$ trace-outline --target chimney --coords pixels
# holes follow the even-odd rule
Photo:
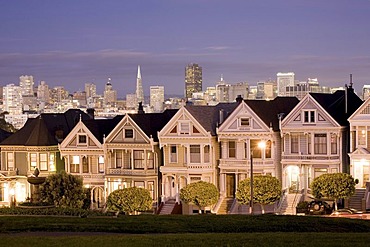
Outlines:
[[[86,111],[88,115],[89,115],[91,119],[94,119],[94,115],[95,109],[93,108],[88,108]]]
[[[219,112],[219,124],[220,126],[223,122],[225,117],[225,114],[224,109],[220,109]]]
[[[145,110],[144,112],[142,102],[139,102],[138,113],[139,114],[145,114]]]
[[[243,99],[241,95],[237,95],[236,100],[236,101],[239,105],[243,100]]]

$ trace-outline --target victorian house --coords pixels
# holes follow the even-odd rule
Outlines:
[[[20,201],[24,201],[30,196],[31,188],[27,181],[27,177],[32,175],[37,167],[40,172],[40,176],[46,176],[60,170],[64,170],[64,163],[60,156],[58,146],[78,122],[80,118],[85,119],[90,118],[87,114],[79,110],[72,109],[62,114],[42,114],[33,119],[28,119],[24,127],[0,143],[1,153],[0,184],[1,205],[10,205],[11,202]]]
[[[220,200],[215,209],[218,213],[237,213],[246,212],[244,208],[235,201],[235,193],[239,182],[252,174],[257,175],[270,175],[276,177],[281,180],[282,175],[281,166],[281,143],[279,121],[291,111],[299,102],[297,98],[293,97],[278,97],[271,101],[255,100],[245,100],[238,98],[239,105],[217,129],[218,140],[221,145],[221,152],[219,164],[220,182]]]
[[[299,103],[281,122],[281,136],[283,140],[282,155],[282,184],[287,194],[292,193],[305,196],[310,196],[310,184],[314,178],[326,173],[349,172],[349,159],[348,155],[349,149],[349,125],[347,118],[362,104],[362,100],[355,94],[352,87],[346,88],[346,90],[339,90],[332,94],[309,93]],[[295,199],[296,202],[300,200]]]
[[[159,174],[159,166],[162,165],[162,154],[159,145],[157,132],[173,117],[177,110],[167,110],[162,113],[150,113],[146,114],[140,109],[138,114],[126,114],[104,140],[103,147],[106,167],[105,168],[105,186],[107,195],[117,189],[132,187],[141,187],[149,190],[153,199],[154,205],[158,205],[159,200],[158,195],[160,179]]]
[[[349,202],[349,206],[357,208],[364,210],[370,208],[370,97],[349,117],[348,121],[350,122],[350,149],[349,153],[350,159],[350,173],[358,182],[356,186],[356,193],[354,198],[350,198]]]
[[[59,146],[61,157],[64,159],[66,172],[75,175],[81,176],[85,187],[91,189],[91,208],[96,209],[104,207],[106,201],[105,178],[106,165],[105,161],[103,144],[104,139],[118,123],[122,118],[122,116],[118,116],[112,119],[89,119],[84,121],[80,120]]]
[[[216,127],[220,122],[220,112],[229,113],[236,107],[237,103],[221,103],[215,106],[201,106],[189,105],[181,107],[175,115],[164,127],[158,134],[160,145],[163,150],[164,165],[160,167],[160,172],[162,176],[161,191],[161,199],[164,204],[176,203],[180,204],[179,194],[181,189],[190,183],[200,181],[200,180],[212,183],[218,187],[219,180],[218,169],[218,160],[220,150],[216,135]],[[196,209],[191,206],[183,205],[183,214],[191,213]]]

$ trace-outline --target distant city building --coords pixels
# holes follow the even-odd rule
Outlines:
[[[283,73],[279,72],[278,74],[277,72],[277,85],[278,93],[277,91],[278,96],[285,96],[287,86],[294,86],[295,79],[295,75],[293,72]]]
[[[249,86],[247,82],[241,82],[234,84],[229,84],[225,83],[222,77],[221,78],[220,82],[217,83],[216,88],[216,101],[219,102],[234,102],[237,96],[239,95],[244,98],[248,98],[249,89],[248,91]]]
[[[185,95],[186,99],[188,99],[192,98],[193,94],[194,93],[203,91],[202,90],[202,67],[197,64],[193,63],[188,65],[187,65],[185,69]]]
[[[127,94],[126,97],[126,109],[130,110],[135,109],[136,109],[138,104],[136,94]]]
[[[95,97],[96,95],[96,85],[93,83],[85,83],[85,86],[86,98]]]
[[[362,99],[365,100],[369,98],[370,96],[370,85],[364,85],[362,89]]]
[[[76,91],[78,92],[74,92],[73,96],[73,100],[78,102],[78,105],[81,107],[85,107],[87,106],[86,93],[85,91]]]
[[[144,95],[142,83],[142,79],[141,75],[140,64],[138,67],[137,76],[136,87],[136,91],[137,103],[142,102],[143,105],[144,103]]]
[[[62,86],[57,86],[50,90],[50,99],[52,103],[61,102],[66,99],[67,99],[69,94],[67,90]]]
[[[275,81],[269,80],[264,83],[264,99],[270,99],[268,100],[274,99],[277,95],[277,83]]]
[[[46,83],[45,81],[41,81],[39,85],[38,84],[37,93],[37,99],[38,101],[46,104],[50,102],[50,96],[49,87]]]
[[[152,108],[154,112],[161,112],[163,111],[164,103],[164,86],[150,86],[150,105]]]
[[[22,104],[22,88],[13,84],[9,84],[3,87],[3,111],[5,111],[12,115],[17,115],[22,114],[23,109]]]
[[[106,107],[108,105],[114,104],[117,100],[117,91],[113,89],[111,82],[111,78],[108,78],[108,81],[105,86],[104,95],[104,107]]]
[[[21,94],[24,95],[34,95],[34,81],[33,76],[24,75],[19,77],[20,82],[19,84],[21,88]]]

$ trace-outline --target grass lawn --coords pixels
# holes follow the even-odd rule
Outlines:
[[[0,216],[0,233],[1,243],[6,243],[6,247],[13,246],[111,246],[115,245],[122,246],[321,246],[367,246],[370,241],[370,220],[361,220],[337,218],[301,216],[288,216],[266,215],[253,216],[243,215],[195,215],[191,216],[175,215],[164,216],[152,215],[142,215],[138,216],[123,216],[116,218],[95,218],[22,216]]]
[[[160,234],[130,235],[94,235],[88,236],[84,235],[64,236],[19,236],[12,234],[8,236],[1,234],[1,241],[9,247],[28,246],[48,247],[51,246],[88,246],[90,247],[113,246],[190,246],[282,246],[349,246],[353,247],[360,246],[366,246],[370,239],[369,233],[279,233],[225,233],[173,234]]]

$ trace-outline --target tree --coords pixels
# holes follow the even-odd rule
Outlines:
[[[41,200],[50,204],[53,204],[58,207],[65,207],[82,208],[85,200],[87,196],[86,192],[83,187],[83,181],[81,177],[68,174],[64,171],[61,171],[60,173],[49,175],[46,179],[44,183],[40,185],[40,192]]]
[[[351,197],[355,192],[355,187],[356,183],[352,176],[346,173],[330,173],[328,174],[323,174],[313,180],[311,184],[312,193],[314,197],[319,199],[326,198],[334,200],[335,206],[336,211],[337,209],[337,199],[343,199]]]
[[[253,198],[253,202],[260,203],[263,215],[265,213],[264,206],[275,203],[276,201],[280,199],[282,191],[281,185],[278,179],[269,175],[260,175],[254,177],[253,182],[253,191],[254,189]],[[239,203],[246,205],[250,203],[251,196],[250,193],[250,177],[239,182],[238,188],[236,192],[236,198]]]
[[[191,204],[195,205],[199,207],[199,211],[201,214],[201,209],[205,207],[210,206],[216,203],[217,203],[219,196],[219,192],[217,188],[214,184],[207,182],[203,181],[199,181],[199,182],[189,184],[180,190],[180,198],[183,202],[187,204]]]
[[[109,194],[107,201],[107,205],[108,209],[116,211],[122,211],[128,214],[135,214],[139,211],[145,211],[151,209],[153,200],[152,199],[149,190],[143,188],[133,187],[129,187],[131,188],[118,189]]]

